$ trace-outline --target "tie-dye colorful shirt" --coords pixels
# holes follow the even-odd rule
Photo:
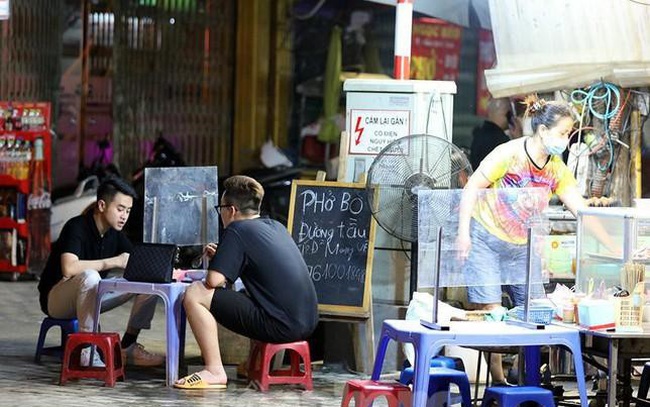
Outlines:
[[[476,206],[472,217],[483,225],[489,232],[502,240],[517,244],[522,244],[526,243],[529,224],[531,220],[535,220],[548,205],[552,194],[562,195],[567,189],[576,185],[576,180],[560,156],[552,156],[542,169],[537,168],[529,159],[524,148],[525,138],[511,141],[498,147],[493,153],[488,156],[477,170],[491,183],[490,188],[495,193],[488,192],[477,199]],[[526,187],[525,191],[515,190]],[[490,173],[484,172],[489,168]]]

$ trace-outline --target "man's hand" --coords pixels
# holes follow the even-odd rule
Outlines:
[[[212,259],[216,252],[218,245],[215,243],[208,243],[204,248],[203,252],[203,256],[205,256],[209,259]]]
[[[125,252],[117,256],[117,263],[118,263],[116,267],[124,269],[126,268],[129,258],[130,254],[126,252]]]

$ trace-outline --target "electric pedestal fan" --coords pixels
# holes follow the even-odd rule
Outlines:
[[[377,222],[387,233],[403,241],[411,242],[410,259],[410,296],[417,289],[418,217],[418,190],[462,189],[472,172],[471,166],[465,154],[455,145],[439,137],[425,134],[416,134],[397,139],[384,147],[374,160],[369,170],[366,183],[367,194],[371,211]],[[442,226],[450,215],[450,204],[442,201],[434,204],[428,219],[422,221],[429,222],[430,227],[438,232],[435,272],[435,286],[438,287],[441,232]],[[437,306],[438,292],[434,302],[433,324],[437,323]]]

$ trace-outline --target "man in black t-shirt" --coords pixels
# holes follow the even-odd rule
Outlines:
[[[487,110],[488,116],[481,125],[474,128],[472,132],[472,141],[470,149],[470,161],[473,170],[476,170],[483,159],[497,146],[512,139],[504,132],[509,129],[511,125],[514,126],[517,119],[513,118],[509,99],[505,98],[499,98],[489,100]]]
[[[40,297],[40,305],[43,312],[53,318],[66,319],[77,318],[80,332],[91,332],[93,328],[98,286],[100,279],[105,278],[109,270],[126,267],[132,246],[122,230],[129,217],[136,194],[133,188],[122,179],[115,177],[108,177],[97,189],[97,201],[92,209],[67,221],[53,246],[38,286]],[[149,329],[155,310],[157,297],[150,295],[120,294],[109,293],[102,298],[102,312],[112,309],[135,297],[134,303],[126,332],[122,338],[123,358],[125,363],[140,366],[157,366],[164,364],[164,357],[147,352],[136,340],[141,329]],[[90,348],[85,348],[81,354],[81,363],[86,366],[90,365]],[[92,365],[100,367],[103,363],[96,352]]]
[[[255,340],[274,343],[283,343],[303,340],[312,334],[318,323],[318,316],[316,292],[302,255],[285,227],[276,221],[258,216],[264,192],[262,186],[252,178],[244,176],[235,176],[227,179],[224,184],[225,190],[218,208],[225,230],[218,247],[212,243],[206,246],[206,255],[211,258],[205,282],[194,282],[185,293],[184,304],[188,320],[201,351],[205,364],[205,369],[177,381],[175,387],[187,389],[226,389],[227,378],[221,359],[217,330],[217,322],[230,330]],[[248,293],[224,289],[226,283],[234,283],[239,277],[242,281]]]

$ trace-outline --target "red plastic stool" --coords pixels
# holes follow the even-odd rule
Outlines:
[[[298,384],[303,386],[307,390],[313,390],[310,353],[308,343],[304,341],[280,344],[267,343],[256,341],[252,341],[248,365],[248,378],[256,384],[261,391],[267,391],[270,384]],[[290,350],[291,362],[290,369],[271,370],[271,362],[274,355],[278,352],[284,350]],[[301,358],[304,364],[304,372],[300,368]]]
[[[355,401],[355,407],[369,407],[377,397],[384,396],[388,403],[388,407],[411,407],[411,391],[409,387],[398,382],[383,382],[371,380],[349,380],[344,387],[343,399],[340,407],[347,407],[353,397]]]
[[[104,380],[105,384],[114,388],[117,378],[125,379],[124,370],[122,363],[120,337],[118,333],[83,332],[70,334],[66,342],[60,378],[60,385],[64,385],[69,379],[76,378],[92,378]],[[93,344],[103,357],[105,367],[81,366],[80,361],[81,349]]]

